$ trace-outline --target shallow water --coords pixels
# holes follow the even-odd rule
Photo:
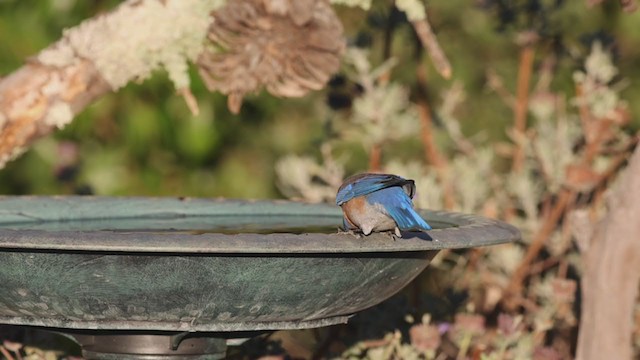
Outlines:
[[[291,233],[295,234],[310,233],[324,233],[328,234],[338,232],[342,226],[342,218],[330,217],[287,216],[284,217],[262,216],[245,217],[240,216],[184,216],[186,217],[163,218],[128,218],[96,219],[83,219],[67,221],[38,221],[0,224],[0,229],[22,230],[59,231],[95,231],[130,232],[181,233],[196,235],[215,233],[229,234],[250,233],[266,234],[273,233]],[[434,229],[456,227],[456,224],[427,220]]]

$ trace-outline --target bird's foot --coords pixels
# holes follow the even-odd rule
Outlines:
[[[338,234],[343,235],[350,235],[354,236],[359,239],[363,237],[363,235],[362,233],[351,229],[347,230],[346,230],[339,228],[338,229]]]
[[[393,231],[385,231],[384,233],[394,241],[395,241],[402,238],[402,235],[400,231],[397,228]]]

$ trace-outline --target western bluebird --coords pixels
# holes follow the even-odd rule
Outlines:
[[[415,181],[389,174],[382,174],[364,173],[352,176],[345,180],[337,192],[336,203],[343,211],[343,221],[345,230],[360,229],[365,235],[369,235],[372,231],[385,231],[394,230],[397,236],[401,237],[400,230],[429,230],[433,228],[414,210],[412,199],[415,193]]]

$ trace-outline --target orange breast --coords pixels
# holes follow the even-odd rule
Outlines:
[[[359,215],[363,214],[365,210],[365,205],[366,207],[365,201],[366,201],[364,197],[357,197],[350,200],[343,204],[342,208],[345,215],[350,224],[359,228],[361,226],[354,220],[360,217]]]

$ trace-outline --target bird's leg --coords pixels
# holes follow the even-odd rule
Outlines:
[[[402,235],[399,229],[397,227],[393,230],[385,231],[383,233],[390,237],[393,241],[395,241],[402,238]]]

